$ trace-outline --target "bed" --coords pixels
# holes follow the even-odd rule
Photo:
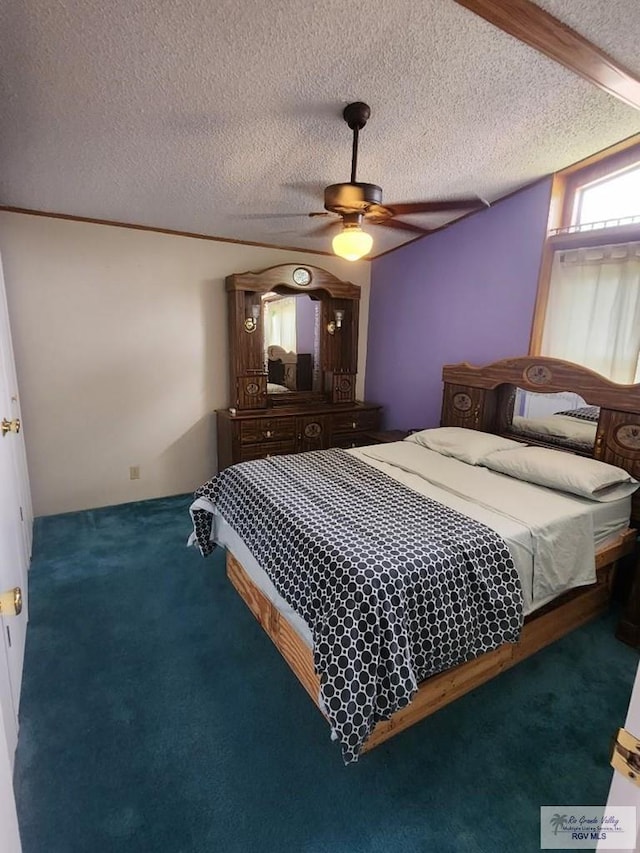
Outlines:
[[[420,432],[405,441],[349,451],[328,450],[233,465],[199,489],[191,509],[195,540],[205,554],[217,543],[227,548],[227,572],[230,580],[327,719],[347,763],[590,619],[607,608],[615,564],[634,549],[636,534],[629,526],[635,484],[628,472],[633,465],[607,466],[556,450],[526,447],[516,436],[499,435],[503,420],[496,404],[492,431],[479,430],[482,408],[475,407],[472,425]],[[557,454],[565,466],[583,465],[622,470],[620,483],[597,484],[600,495],[570,493],[505,472],[505,460],[515,461],[521,450]],[[452,429],[459,451],[451,453]],[[581,369],[572,377],[580,385]],[[476,394],[472,384],[464,393]]]

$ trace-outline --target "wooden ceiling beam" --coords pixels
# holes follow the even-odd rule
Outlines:
[[[454,0],[460,5],[468,9],[510,35],[534,48],[632,107],[640,109],[640,79],[618,62],[574,30],[529,0]]]

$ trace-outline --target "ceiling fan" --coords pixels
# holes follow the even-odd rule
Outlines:
[[[338,217],[311,232],[315,234],[331,231],[336,225],[342,225],[342,231],[335,236],[332,243],[333,250],[339,256],[349,260],[359,260],[371,250],[373,243],[372,237],[360,227],[363,223],[377,225],[422,235],[430,233],[433,229],[427,228],[396,218],[397,216],[420,213],[432,213],[462,210],[470,211],[489,206],[488,202],[476,197],[402,203],[382,204],[382,188],[374,184],[358,182],[356,178],[359,132],[366,124],[371,114],[370,106],[362,102],[354,102],[344,107],[343,118],[353,133],[351,177],[349,182],[332,184],[324,189],[324,211],[307,214],[312,217],[337,214]]]

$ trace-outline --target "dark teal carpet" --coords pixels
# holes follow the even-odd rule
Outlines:
[[[225,578],[222,554],[204,560],[184,543],[189,531],[188,498],[183,496],[37,520],[30,594],[31,604],[15,782],[25,853],[334,853],[465,853],[539,850],[539,805],[605,803],[610,777],[607,755],[611,733],[623,723],[638,655],[613,639],[614,619],[606,617],[578,631],[345,768],[318,711]]]

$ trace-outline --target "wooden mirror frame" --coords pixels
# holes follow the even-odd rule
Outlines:
[[[274,266],[258,272],[246,272],[230,275],[225,280],[228,300],[230,388],[231,408],[238,410],[263,410],[273,406],[324,401],[335,403],[355,401],[355,387],[357,371],[360,288],[350,282],[342,281],[324,269],[302,263],[293,263]],[[322,375],[322,390],[268,395],[267,390],[268,375],[264,361],[264,332],[262,295],[271,291],[293,294],[310,293],[320,302],[320,371]],[[341,328],[331,333],[329,329],[337,309],[345,312]],[[251,321],[253,317],[252,310],[257,303],[261,308],[254,326]]]

